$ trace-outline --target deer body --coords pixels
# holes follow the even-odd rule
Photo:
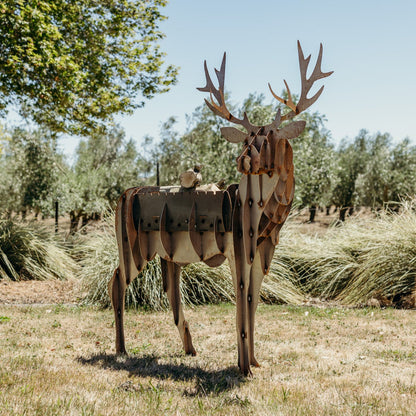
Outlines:
[[[288,140],[300,135],[305,126],[305,121],[295,121],[279,129],[281,121],[288,120],[310,105],[321,94],[322,89],[309,100],[306,95],[312,85],[311,80],[330,75],[320,72],[321,48],[317,64],[310,80],[306,79],[306,68],[310,57],[305,60],[298,43],[300,67],[306,81],[302,77],[302,94],[297,107],[293,103],[288,89],[289,100],[285,100],[273,95],[291,108],[291,112],[282,117],[279,110],[275,120],[267,126],[255,126],[249,123],[246,114],[241,121],[229,113],[225,105],[223,92],[225,68],[225,54],[220,71],[216,71],[219,83],[219,90],[213,86],[206,67],[207,86],[200,89],[214,95],[217,101],[205,101],[216,114],[244,127],[248,133],[229,127],[221,128],[223,136],[233,142],[244,142],[243,152],[237,160],[237,168],[242,174],[239,185],[231,185],[224,191],[202,191],[173,187],[144,187],[127,189],[120,199],[116,211],[116,231],[119,250],[120,263],[109,283],[109,291],[115,313],[116,327],[116,352],[126,353],[123,326],[124,297],[127,286],[156,254],[160,256],[164,289],[172,307],[175,323],[178,328],[185,352],[195,355],[189,328],[182,310],[179,287],[181,265],[202,261],[213,268],[228,259],[233,279],[236,301],[236,318],[238,353],[238,364],[242,373],[246,375],[251,373],[250,365],[259,366],[254,354],[254,321],[262,280],[268,272],[279,237],[279,232],[289,213],[294,195],[294,173],[292,149]]]

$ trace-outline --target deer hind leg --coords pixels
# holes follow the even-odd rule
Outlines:
[[[123,276],[119,266],[115,271],[108,285],[109,293],[114,312],[115,317],[116,333],[116,354],[126,354],[125,342],[124,333],[124,325],[123,321],[124,317],[125,297],[126,283],[125,276]]]
[[[164,291],[168,293],[167,294],[173,313],[175,325],[177,326],[183,345],[185,353],[195,356],[197,351],[194,349],[188,323],[185,319],[181,303],[180,288],[179,286],[180,282],[180,277],[181,267],[175,263],[170,261],[167,261],[161,258],[161,265]]]
[[[115,315],[116,333],[116,352],[126,354],[124,331],[124,326],[125,292],[127,287],[137,275],[139,271],[145,266],[145,260],[141,258],[140,251],[135,238],[138,234],[134,232],[134,226],[132,223],[132,215],[129,211],[131,207],[131,197],[133,193],[133,188],[124,193],[118,204],[116,211],[116,234],[120,261],[119,266],[115,271],[108,285],[109,293]]]

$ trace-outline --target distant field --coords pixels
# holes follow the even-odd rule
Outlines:
[[[127,311],[126,336],[130,357],[115,357],[114,352],[114,332],[112,311],[72,306],[24,306],[0,305],[0,415],[212,415],[416,415],[416,311],[387,309],[349,309],[260,305],[257,315],[256,336],[257,357],[263,367],[254,370],[253,378],[243,379],[236,368],[237,357],[234,308],[230,303],[216,306],[204,306],[186,310],[198,356],[192,357],[184,356],[171,313],[165,312]]]

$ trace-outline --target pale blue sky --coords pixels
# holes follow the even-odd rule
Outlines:
[[[231,95],[232,103],[240,103],[252,92],[265,93],[267,103],[273,100],[267,86],[269,81],[278,94],[284,89],[283,79],[286,79],[293,93],[300,93],[300,82],[296,42],[300,39],[305,55],[312,53],[312,67],[317,56],[320,41],[324,47],[322,71],[336,71],[331,77],[319,82],[325,84],[325,89],[320,99],[310,108],[325,114],[328,120],[326,124],[335,142],[347,136],[353,138],[362,127],[372,132],[390,132],[396,141],[407,136],[416,144],[416,99],[416,1],[406,0],[341,1],[317,0],[313,1],[221,0],[202,1],[192,0],[172,0],[164,11],[168,18],[160,28],[166,35],[161,48],[167,53],[166,62],[180,66],[178,84],[168,93],[156,97],[148,102],[132,116],[118,119],[128,135],[140,144],[144,136],[151,135],[157,139],[161,123],[174,115],[178,121],[177,130],[184,132],[186,125],[185,114],[191,114],[196,107],[202,104],[205,94],[195,89],[204,86],[203,62],[206,58],[210,68],[219,67],[223,52],[227,51],[226,89]],[[61,147],[70,153],[76,145],[76,139],[68,138],[61,141]]]

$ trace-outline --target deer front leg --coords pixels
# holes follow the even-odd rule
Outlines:
[[[185,320],[181,303],[180,288],[180,277],[181,267],[173,262],[167,261],[161,258],[161,265],[164,290],[167,294],[173,313],[175,325],[177,326],[183,345],[185,353],[195,356],[196,355],[196,351],[193,346],[188,322]]]
[[[240,370],[245,376],[252,375],[249,358],[249,341],[248,336],[249,332],[248,317],[248,296],[249,284],[248,286],[250,270],[245,263],[243,268],[241,258],[230,260],[230,268],[232,273],[236,299],[236,323],[237,333],[238,355],[238,365]]]
[[[115,316],[116,334],[116,354],[126,354],[123,319],[124,315],[125,299],[126,281],[119,266],[115,271],[108,285],[109,293]]]
[[[257,361],[254,354],[254,335],[255,315],[259,300],[260,294],[260,289],[263,279],[264,275],[264,271],[262,269],[260,258],[258,252],[257,252],[252,265],[250,276],[250,284],[248,292],[248,330],[249,350],[249,354],[250,364],[254,366],[259,367],[260,365]]]

